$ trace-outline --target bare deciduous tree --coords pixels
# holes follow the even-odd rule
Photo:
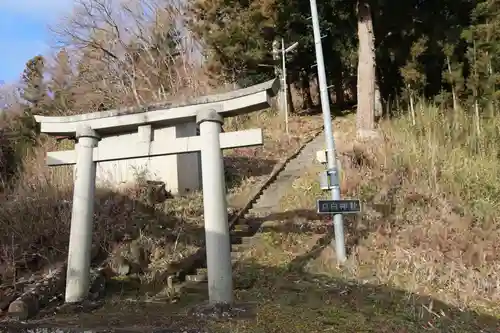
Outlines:
[[[0,112],[15,112],[20,110],[19,106],[20,104],[19,87],[14,84],[0,84]]]
[[[193,89],[199,87],[199,83],[193,76],[201,74],[200,67],[196,60],[196,50],[183,23],[183,9],[181,4],[163,0],[78,0],[72,14],[66,17],[58,26],[51,28],[57,43],[78,54],[80,58],[77,79],[74,84],[78,95],[86,96],[85,100],[93,103],[82,103],[78,108],[80,112],[85,108],[93,110],[103,103],[112,107],[126,104],[142,105],[165,100],[174,95],[178,95],[188,88],[193,95]]]

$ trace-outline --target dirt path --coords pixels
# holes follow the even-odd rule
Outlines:
[[[280,208],[279,204],[281,199],[292,182],[301,176],[306,169],[314,162],[317,151],[322,149],[325,145],[325,138],[323,133],[309,143],[296,158],[289,162],[283,171],[279,173],[279,175],[270,187],[266,189],[249,213],[255,216],[260,216],[269,214],[279,212]]]

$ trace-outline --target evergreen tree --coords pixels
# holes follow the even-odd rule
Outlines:
[[[220,75],[221,80],[231,82],[246,81],[245,86],[255,81],[252,77],[262,79],[262,73],[267,73],[269,78],[272,74],[270,70],[258,65],[262,63],[272,63],[272,38],[263,33],[266,28],[274,26],[275,20],[272,2],[260,1],[197,0],[193,2],[190,8],[191,15],[190,26],[197,37],[206,49],[205,55],[211,72]]]
[[[17,119],[14,125],[19,137],[20,146],[28,148],[36,144],[37,140],[38,130],[36,122],[33,115],[38,114],[45,114],[47,110],[47,88],[44,81],[45,67],[45,61],[43,57],[38,55],[28,61],[22,75],[21,97],[25,102],[22,113]],[[22,152],[26,149],[20,149]]]
[[[469,45],[466,54],[470,69],[469,79],[467,83],[468,90],[471,94],[476,114],[481,112],[479,110],[487,109],[494,113],[494,107],[500,96],[500,93],[497,88],[500,81],[500,77],[498,69],[500,68],[500,22],[498,18],[500,14],[500,2],[492,0],[483,0],[477,2],[476,6],[471,13],[471,24],[468,28],[464,29],[462,35]]]
[[[45,104],[47,101],[47,88],[44,81],[45,67],[45,61],[42,56],[38,55],[28,61],[22,75],[22,88],[21,97],[28,103],[27,107],[29,108],[30,112],[35,113],[39,112],[43,113]]]
[[[409,103],[409,109],[411,113],[413,124],[415,124],[415,116],[416,112],[415,107],[415,96],[421,96],[426,83],[425,69],[422,65],[421,57],[427,50],[427,37],[420,37],[412,46],[410,50],[410,58],[406,64],[400,69],[405,85],[405,90]]]
[[[56,63],[51,74],[51,79],[48,85],[49,90],[52,96],[52,108],[54,113],[61,114],[68,114],[73,107],[74,101],[74,93],[72,88],[73,80],[73,72],[67,50],[63,49],[56,55]]]

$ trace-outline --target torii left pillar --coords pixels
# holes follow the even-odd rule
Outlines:
[[[96,171],[96,164],[93,159],[93,152],[100,138],[96,132],[87,126],[77,128],[76,137],[78,141],[76,149],[76,167],[75,171],[73,201],[68,254],[68,261],[66,281],[65,300],[66,303],[74,303],[83,301],[88,295],[90,279],[91,252],[93,224]]]

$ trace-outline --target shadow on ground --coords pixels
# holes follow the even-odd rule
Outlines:
[[[239,302],[255,304],[256,319],[252,320],[245,320],[228,323],[220,323],[215,326],[226,328],[215,332],[344,332],[420,332],[424,331],[435,332],[498,332],[500,328],[500,321],[494,317],[453,307],[431,298],[417,295],[385,286],[364,285],[339,279],[306,273],[292,263],[280,269],[262,266],[251,262],[243,262],[236,268],[236,285],[245,285],[246,289],[236,291]]]
[[[320,254],[331,240],[331,232],[327,232],[310,251],[284,262],[277,261],[274,266],[266,266],[254,258],[237,262],[233,272],[235,303],[239,309],[244,309],[240,318],[216,318],[195,311],[207,300],[207,290],[184,291],[176,303],[165,300],[148,300],[130,295],[107,302],[102,308],[70,315],[46,317],[30,323],[31,327],[56,327],[60,328],[77,327],[88,332],[229,332],[247,333],[262,332],[285,332],[289,333],[318,332],[338,332],[347,333],[370,332],[452,332],[457,333],[476,332],[491,333],[500,331],[500,320],[492,316],[454,307],[432,298],[415,294],[385,286],[375,285],[315,274],[306,271],[305,266]],[[272,214],[256,221],[285,221],[278,225],[260,224],[261,228],[280,233],[305,233],[314,234],[315,230],[311,225],[318,216],[311,210],[299,210],[284,213]],[[2,332],[29,332],[24,326],[18,324],[9,328],[0,326]],[[364,237],[370,228],[357,233],[358,237]],[[304,222],[305,227],[297,229],[293,224],[300,225],[301,218]],[[56,330],[45,330],[42,332],[56,332]],[[316,221],[319,226],[325,221]],[[331,231],[331,227],[327,225],[326,230]]]
[[[285,265],[281,267],[267,267],[250,260],[241,262],[234,268],[235,303],[238,309],[244,309],[239,318],[216,318],[194,312],[206,299],[205,293],[183,295],[180,303],[175,305],[160,303],[130,302],[111,308],[103,315],[82,313],[67,320],[56,322],[50,319],[33,323],[37,327],[78,327],[89,332],[103,332],[107,331],[124,332],[211,332],[215,333],[230,332],[246,333],[263,332],[338,332],[347,333],[370,332],[461,332],[474,332],[495,333],[500,329],[500,321],[496,318],[471,311],[455,308],[434,299],[383,286],[357,283],[305,272],[292,265]],[[4,332],[24,332],[17,328]]]
[[[322,255],[333,239],[333,228],[330,221],[321,221],[314,210],[295,210],[287,212],[271,214],[255,221],[263,232],[306,234],[324,234],[309,251],[293,257],[284,265],[280,265],[281,259],[268,259],[276,262],[278,266],[268,267],[251,260],[244,262],[237,266],[235,285],[242,288],[237,293],[239,301],[248,303],[257,302],[257,320],[252,322],[248,320],[226,324],[227,330],[218,332],[354,332],[419,332],[423,331],[436,332],[498,332],[500,328],[500,320],[496,317],[448,305],[438,300],[382,285],[376,285],[310,273],[308,265]],[[362,239],[384,226],[380,219],[371,223],[355,216],[345,216],[345,223],[348,249],[352,249]]]
[[[319,214],[315,210],[305,209],[299,209],[284,212],[272,213],[263,217],[251,217],[243,221],[250,225],[253,232],[273,232],[289,234],[294,233],[298,234],[303,233],[328,234],[329,239],[324,240],[325,245],[333,240],[333,223],[330,216]],[[376,231],[381,226],[378,224],[365,224],[358,215],[346,215],[344,218],[344,230],[347,240],[346,244],[348,253],[372,232]]]

